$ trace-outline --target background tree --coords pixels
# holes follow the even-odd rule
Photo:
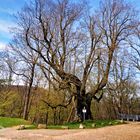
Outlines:
[[[137,94],[138,86],[137,81],[136,83],[134,79],[135,75],[136,74],[134,74],[132,65],[130,61],[127,60],[129,60],[129,56],[125,49],[122,51],[118,52],[115,56],[114,61],[112,69],[110,76],[110,80],[107,87],[107,90],[110,102],[113,109],[112,113],[113,111],[115,115],[115,118],[118,114],[119,113],[131,114],[132,112],[135,113],[131,110],[133,110],[134,105],[137,98]]]
[[[17,35],[13,40],[13,42],[9,45],[11,49],[8,55],[7,59],[7,63],[10,69],[15,75],[19,80],[20,81],[16,80],[21,83],[22,82],[26,88],[26,90],[23,99],[23,105],[24,103],[23,112],[23,117],[24,119],[28,119],[28,115],[29,111],[31,92],[33,85],[35,85],[35,81],[34,81],[36,73],[36,66],[38,59],[38,55],[31,50],[31,49],[26,46],[24,40],[22,40],[22,35]],[[39,75],[38,76],[39,78]]]

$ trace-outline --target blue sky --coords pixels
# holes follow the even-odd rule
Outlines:
[[[10,32],[10,28],[15,26],[16,24],[14,22],[14,16],[12,16],[18,12],[16,11],[19,11],[23,6],[25,2],[25,0],[1,0],[0,5],[0,49],[3,49],[5,46],[10,40],[12,36],[11,36]]]
[[[6,48],[5,47],[5,45],[8,44],[8,43],[12,37],[10,33],[10,28],[16,26],[15,22],[14,24],[14,19],[13,15],[17,13],[17,11],[18,11],[23,7],[26,0],[1,0],[0,5],[0,49]],[[128,1],[132,2],[139,10],[140,8],[140,0],[125,0]],[[88,0],[93,4],[91,5],[95,5],[92,7],[97,7],[100,0]]]

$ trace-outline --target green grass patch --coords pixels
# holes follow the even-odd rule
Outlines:
[[[120,124],[123,124],[118,120],[98,120],[94,121],[86,121],[82,124],[86,124],[84,125],[88,128],[93,128],[92,125],[93,124],[95,124],[95,128],[98,128],[108,126]]]
[[[21,125],[25,125],[25,129],[35,129],[38,127],[35,125],[30,123],[30,122],[23,119],[17,118],[16,118],[0,117],[0,129],[3,128],[7,127],[11,127]],[[86,129],[97,128],[108,126],[122,124],[119,120],[89,120],[82,122],[82,125],[83,124]],[[50,129],[64,129],[66,128],[67,130],[67,126],[69,129],[79,129],[79,125],[81,124],[80,122],[73,122],[71,123],[66,123],[62,125],[48,125],[47,128]]]
[[[25,129],[29,130],[28,129],[30,130],[31,129],[37,129],[37,126],[33,124],[29,125],[25,125]]]
[[[62,129],[62,125],[49,125],[48,124],[47,129]],[[65,124],[64,126],[66,126]]]
[[[81,123],[83,124],[85,128],[89,129],[94,128],[99,128],[107,126],[115,125],[122,124],[119,120],[88,120]],[[69,129],[78,129],[80,124],[79,122],[73,122],[71,123],[67,123],[63,125],[63,126],[68,126]],[[62,125],[50,125],[46,127],[49,129],[62,129],[62,126]],[[94,127],[92,126],[95,125]]]
[[[30,125],[31,123],[30,122],[23,119],[17,118],[1,117],[0,118],[0,126],[3,127],[10,127],[20,125]]]

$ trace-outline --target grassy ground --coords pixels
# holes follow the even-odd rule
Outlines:
[[[98,128],[107,126],[114,125],[123,124],[118,120],[93,120],[95,121],[91,120],[87,120],[89,121],[85,121],[81,124],[83,124],[85,128]],[[79,122],[74,122],[70,123],[67,123],[63,125],[63,126],[65,126],[69,128],[70,129],[78,129],[80,124]],[[62,125],[50,125],[46,127],[49,129],[62,129],[62,126]]]
[[[28,121],[22,119],[16,118],[10,118],[4,117],[0,117],[0,128],[11,127],[21,125],[25,125],[25,128],[28,129],[33,129],[37,128],[37,126],[32,124]],[[91,120],[87,120],[89,121],[85,121],[81,124],[85,125],[83,126],[88,129],[89,128],[97,128],[113,125],[121,124],[121,122],[117,120],[93,120],[95,121]],[[63,129],[67,128],[72,129],[78,129],[80,124],[80,122],[74,122],[70,123],[67,123],[63,125],[48,125],[47,128],[50,129]]]
[[[27,126],[27,129],[35,128],[35,127],[33,124],[32,126],[30,122],[23,119],[17,118],[2,117],[0,117],[0,118],[0,128],[12,127],[15,126],[19,125],[23,125]]]

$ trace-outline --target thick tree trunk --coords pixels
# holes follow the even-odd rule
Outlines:
[[[56,125],[56,108],[53,109],[54,116],[52,117],[54,117],[53,120],[54,125]]]
[[[28,120],[28,111],[29,107],[30,95],[31,89],[29,89],[26,95],[25,100],[24,108],[23,113],[23,119]]]
[[[93,119],[92,114],[90,109],[91,105],[92,98],[90,98],[92,97],[88,94],[83,93],[85,94],[80,95],[82,94],[79,94],[77,96],[77,114],[81,121],[84,121],[85,118],[85,120],[89,120]],[[83,110],[85,107],[86,111],[85,116],[84,115]],[[78,92],[80,93],[80,91]]]
[[[48,121],[48,112],[46,112],[46,114],[45,121],[47,127]]]
[[[33,63],[31,70],[31,77],[29,79],[29,88],[27,85],[27,92],[25,98],[24,108],[23,113],[23,119],[28,120],[28,116],[29,112],[28,113],[30,100],[31,95],[31,91],[34,78],[35,70],[35,64],[37,63]]]

